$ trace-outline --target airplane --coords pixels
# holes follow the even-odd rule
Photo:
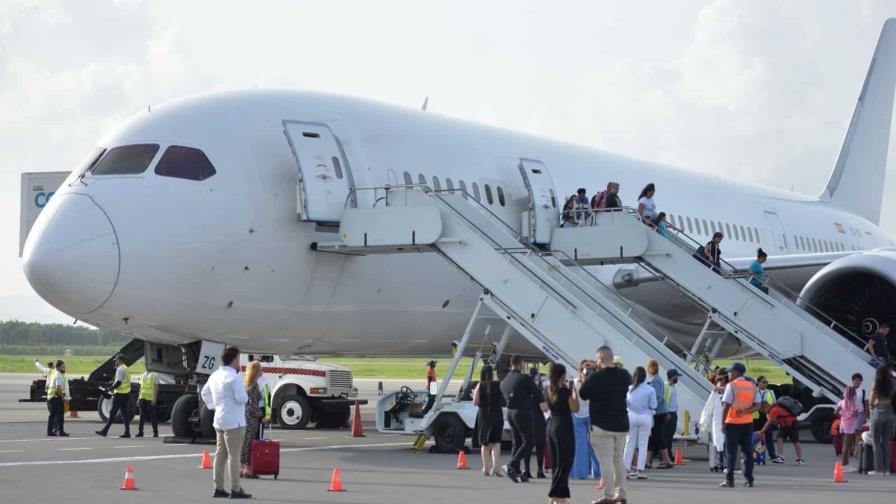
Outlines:
[[[519,173],[522,159],[542,163],[554,184],[555,206],[583,186],[591,196],[611,181],[620,183],[622,203],[633,207],[641,187],[654,182],[658,209],[669,214],[672,223],[703,244],[717,229],[724,233],[723,257],[745,269],[760,247],[769,253],[768,271],[783,284],[851,330],[872,333],[883,322],[896,322],[896,254],[893,240],[879,227],[896,75],[896,19],[885,23],[836,164],[821,196],[813,198],[434,114],[331,94],[284,90],[259,90],[211,93],[174,101],[138,113],[104,136],[81,164],[73,170],[37,218],[24,244],[23,265],[28,281],[44,300],[75,319],[162,345],[184,345],[199,341],[227,342],[255,352],[314,355],[429,355],[446,353],[450,341],[462,333],[480,293],[475,284],[433,253],[361,257],[312,251],[311,243],[333,241],[344,207],[376,204],[364,187],[414,185],[465,191],[519,230],[522,214],[534,204]],[[656,322],[692,342],[706,315],[673,289],[630,264],[588,267],[650,313]],[[508,344],[507,352],[538,353],[519,337]],[[721,355],[735,355],[746,351],[733,342]]]

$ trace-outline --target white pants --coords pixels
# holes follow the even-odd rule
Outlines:
[[[628,413],[630,429],[626,438],[623,460],[626,470],[631,467],[635,448],[638,448],[637,470],[644,471],[648,449],[648,441],[651,429],[653,425],[653,416],[649,414],[639,414],[630,412]]]

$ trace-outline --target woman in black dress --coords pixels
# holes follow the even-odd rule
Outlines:
[[[552,482],[548,495],[550,504],[561,504],[566,503],[570,496],[568,481],[574,458],[575,450],[575,437],[572,417],[572,413],[577,412],[579,408],[578,398],[574,387],[569,387],[567,382],[565,365],[554,363],[550,366],[547,400],[551,415],[547,428],[548,440],[553,459]]]
[[[474,404],[478,406],[479,441],[481,446],[482,472],[484,476],[504,476],[499,463],[504,422],[502,407],[506,404],[500,389],[500,383],[493,379],[493,368],[486,364],[481,370],[479,383],[474,392]]]

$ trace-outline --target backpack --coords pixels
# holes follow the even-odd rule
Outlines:
[[[605,208],[605,198],[607,191],[605,190],[598,193],[592,198],[591,203],[591,209],[598,209]]]
[[[803,407],[801,403],[795,399],[791,397],[787,396],[783,396],[777,399],[776,404],[786,410],[795,417],[797,417],[803,412]]]

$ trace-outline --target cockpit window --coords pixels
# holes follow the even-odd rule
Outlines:
[[[77,169],[76,172],[78,177],[83,175],[95,167],[95,166],[99,160],[106,151],[106,149],[102,147],[96,147],[88,156],[84,158],[84,159]]]
[[[139,174],[144,172],[152,161],[159,149],[159,144],[136,144],[131,145],[116,147],[109,150],[106,155],[102,157],[92,170],[92,175],[108,175]]]
[[[172,145],[166,149],[155,169],[155,173],[162,176],[179,178],[198,181],[204,180],[212,176],[217,172],[204,153],[198,149],[182,146]]]

